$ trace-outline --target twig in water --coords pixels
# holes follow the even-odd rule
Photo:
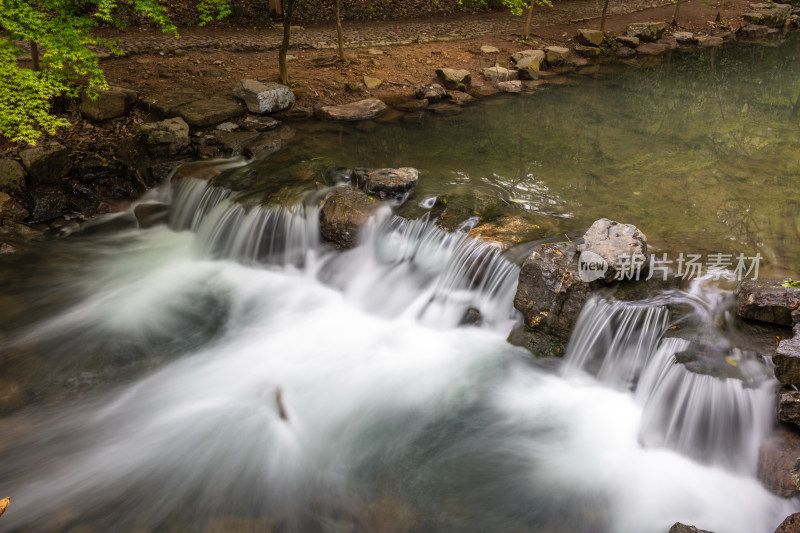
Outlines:
[[[276,390],[276,402],[280,418],[285,421],[288,421],[288,416],[285,409],[282,398],[282,390],[279,386]]]

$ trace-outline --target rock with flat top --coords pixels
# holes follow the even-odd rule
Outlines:
[[[665,22],[644,22],[629,24],[626,29],[626,34],[632,37],[636,37],[643,42],[654,42],[661,38],[667,26]]]
[[[56,143],[43,145],[21,151],[20,156],[23,165],[28,173],[29,182],[28,185],[35,185],[53,183],[57,181],[68,173],[72,167],[72,163],[69,157],[69,152],[63,145]]]
[[[320,229],[322,237],[341,248],[353,248],[357,243],[358,233],[362,227],[376,212],[381,206],[381,202],[375,199],[370,199],[367,194],[360,190],[347,187],[341,187],[328,195],[323,204],[320,214]]]
[[[521,93],[523,88],[521,80],[511,80],[509,81],[497,82],[496,86],[500,91],[510,93]]]
[[[551,65],[558,65],[564,63],[567,59],[570,52],[569,48],[562,47],[558,46],[551,46],[546,48],[546,56],[547,62]]]
[[[640,44],[636,49],[637,54],[644,55],[654,56],[661,55],[669,49],[669,46],[665,44],[659,43],[643,42],[645,43]]]
[[[464,91],[471,86],[471,74],[469,70],[461,69],[442,68],[436,70],[437,77],[438,77],[446,89]]]
[[[769,34],[769,27],[763,25],[749,24],[741,28],[740,28],[738,32],[741,37],[745,39],[762,39],[766,38]]]
[[[189,126],[181,117],[176,117],[155,123],[142,124],[140,128],[149,151],[156,155],[175,155],[187,147],[190,143],[189,134]]]
[[[317,115],[321,118],[329,120],[346,121],[356,121],[373,119],[383,113],[387,106],[380,100],[376,98],[370,98],[355,102],[341,105],[320,107],[317,111]]]
[[[533,53],[522,56],[516,64],[520,79],[524,79],[528,80],[536,78],[545,59],[545,53],[540,50],[534,50]]]
[[[602,44],[605,36],[603,32],[599,30],[591,29],[579,29],[576,36],[576,40],[581,44],[587,46],[594,46],[596,47]]]
[[[494,82],[503,82],[518,79],[518,72],[515,70],[510,70],[506,68],[498,66],[493,66],[495,67],[484,68],[482,72],[483,76],[488,80]]]
[[[719,47],[723,45],[724,41],[722,37],[716,36],[701,35],[696,38],[698,46],[705,48]]]
[[[358,168],[354,170],[353,177],[357,186],[369,195],[380,200],[386,200],[404,198],[412,193],[419,179],[419,171],[411,167],[371,169]]]
[[[792,312],[800,306],[800,289],[789,286],[784,286],[784,280],[778,279],[745,279],[738,284],[734,292],[737,299],[737,305],[736,312],[738,316],[751,320],[766,322],[777,325],[789,327],[793,326]]]
[[[500,50],[497,47],[489,45],[484,45],[480,47],[480,51],[483,53],[488,54],[499,54]]]
[[[638,37],[635,37],[624,35],[616,37],[617,42],[622,45],[631,48],[635,48],[639,46],[641,41]]]
[[[295,98],[293,93],[289,87],[273,82],[262,82],[251,79],[242,79],[233,90],[233,94],[244,101],[249,111],[253,113],[266,114],[281,111],[289,108],[293,103]]]
[[[115,86],[110,86],[103,88],[95,86],[88,89],[84,92],[79,108],[83,116],[94,121],[106,121],[127,114],[131,107],[136,101],[138,97],[137,91]]]
[[[182,105],[174,109],[175,114],[183,118],[188,125],[194,127],[203,127],[212,126],[229,120],[243,114],[244,110],[238,101],[223,97],[211,97],[213,98],[202,99]]]
[[[537,49],[531,50],[525,50],[518,52],[514,53],[511,57],[512,62],[518,64],[523,58],[531,56],[536,56],[540,57],[540,62],[545,59],[545,52]]]
[[[697,40],[692,32],[676,32],[672,34],[678,44],[683,45],[687,45],[696,44]]]
[[[589,58],[595,58],[601,56],[601,49],[595,46],[590,46],[577,45],[575,48],[575,52],[582,57]]]

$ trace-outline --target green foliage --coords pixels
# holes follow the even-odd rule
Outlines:
[[[546,6],[552,7],[552,0],[502,0],[502,5],[509,9],[512,14],[519,16],[521,16],[525,10],[530,9],[533,5]],[[497,2],[490,0],[459,0],[459,4],[474,4],[489,5],[490,1],[493,6]]]
[[[800,288],[800,281],[792,280],[788,280],[783,282],[781,286],[787,288]]]
[[[93,30],[101,23],[120,25],[119,13],[123,8],[132,9],[150,20],[163,31],[177,35],[177,29],[169,20],[161,0],[0,0],[0,135],[13,140],[34,144],[43,132],[53,133],[57,128],[70,125],[66,120],[50,114],[51,100],[58,96],[74,97],[78,95],[80,84],[105,87],[107,83],[97,58],[89,46],[104,46],[116,54],[122,53],[111,40],[94,37]],[[200,0],[197,7],[202,25],[216,18],[227,16],[231,12],[226,0]],[[38,71],[21,67],[17,58],[24,56],[22,43],[36,43],[41,53]]]

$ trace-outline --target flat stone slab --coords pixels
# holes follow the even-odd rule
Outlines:
[[[321,118],[329,120],[350,121],[368,120],[379,116],[388,107],[380,100],[375,98],[371,98],[351,103],[334,106],[323,106],[317,110],[317,115]]]
[[[204,97],[198,92],[189,88],[177,88],[179,89],[169,90],[161,94],[142,97],[142,103],[151,110],[162,115],[167,116],[172,115],[176,108],[189,103],[200,100]]]
[[[243,114],[244,110],[238,101],[223,97],[213,97],[206,99],[198,100],[181,106],[175,109],[175,113],[182,117],[190,127],[205,127],[218,124],[239,116]]]
[[[360,168],[354,170],[354,177],[357,186],[369,195],[382,200],[400,198],[412,192],[417,184],[419,177],[419,171],[411,167],[402,167],[400,168],[385,168],[372,170]]]
[[[800,288],[782,287],[783,280],[773,279],[762,279],[754,280],[748,279],[740,282],[735,291],[737,302],[736,314],[743,318],[775,324],[781,326],[791,327],[793,323],[792,312],[800,306]]]
[[[669,45],[658,43],[645,42],[641,44],[636,48],[637,54],[644,55],[655,56],[660,55],[670,49]]]

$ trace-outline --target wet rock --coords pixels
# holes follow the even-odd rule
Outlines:
[[[185,88],[168,89],[158,95],[142,97],[142,103],[145,108],[163,116],[171,116],[177,108],[183,105],[203,99],[203,96],[198,92],[192,89],[183,87]]]
[[[705,530],[701,530],[693,526],[686,525],[679,522],[677,522],[670,528],[669,533],[712,533]]]
[[[312,118],[314,115],[314,111],[311,107],[299,105],[295,105],[288,109],[277,113],[273,116],[277,119],[284,121],[293,121],[306,120]]]
[[[483,45],[479,48],[481,52],[487,54],[498,54],[501,52],[500,51],[497,47],[489,45]]]
[[[580,44],[588,46],[592,46],[596,47],[602,44],[605,36],[603,32],[599,30],[591,29],[578,29],[576,39]]]
[[[428,100],[424,98],[419,99],[416,97],[401,95],[386,95],[381,96],[381,100],[389,106],[400,111],[411,112],[418,111],[424,109],[428,106]]]
[[[446,89],[464,91],[471,86],[471,74],[468,70],[462,69],[441,68],[436,70],[436,74]]]
[[[481,71],[484,78],[493,82],[503,82],[518,79],[518,74],[516,70],[510,70],[506,68],[498,66],[485,68]]]
[[[139,227],[144,229],[152,227],[156,225],[167,223],[171,207],[169,204],[158,202],[145,202],[137,205],[134,209],[134,214],[138,223]]]
[[[514,305],[524,316],[526,325],[540,332],[555,335],[564,339],[568,338],[583,306],[590,296],[590,286],[580,279],[578,271],[577,250],[573,244],[545,244],[532,252],[525,260],[521,269]]]
[[[242,122],[242,128],[251,131],[267,131],[275,129],[283,123],[271,117],[263,116],[247,116]]]
[[[795,513],[786,518],[775,531],[775,533],[800,533],[800,513]]]
[[[67,201],[61,191],[55,188],[42,188],[31,193],[31,202],[30,215],[28,219],[28,223],[34,223],[45,222],[56,218],[64,214],[67,209]]]
[[[569,55],[570,51],[568,48],[557,46],[550,46],[546,48],[546,58],[548,63],[553,66],[558,65],[564,63],[567,59]]]
[[[138,94],[132,90],[114,86],[110,86],[105,89],[98,87],[89,88],[83,95],[81,103],[79,107],[82,115],[87,118],[94,121],[106,121],[127,114],[132,106],[138,100]]]
[[[387,168],[369,170],[362,168],[354,169],[353,178],[356,186],[370,196],[383,200],[402,198],[412,193],[419,179],[419,170],[409,167],[402,167],[397,169]]]
[[[275,520],[271,518],[259,518],[243,516],[225,515],[212,515],[207,521],[202,533],[272,533],[275,529]]]
[[[748,24],[738,30],[738,34],[741,38],[746,39],[755,40],[760,39],[764,39],[768,36],[769,32],[769,27],[762,25]]]
[[[140,128],[149,152],[154,155],[163,155],[172,156],[176,155],[188,147],[190,142],[189,135],[189,127],[183,118],[177,117],[154,123],[142,124]]]
[[[641,23],[637,23],[629,24],[626,29],[626,34],[631,37],[636,37],[643,42],[654,42],[661,38],[667,26],[665,22],[645,22]]]
[[[482,322],[482,316],[479,310],[471,307],[467,309],[467,310],[462,318],[459,323],[459,326],[479,326]]]
[[[24,150],[20,152],[20,157],[23,165],[28,172],[29,186],[52,183],[57,181],[68,173],[72,167],[72,163],[69,157],[69,152],[64,146],[57,143],[52,143],[45,146],[40,146]]]
[[[104,161],[90,161],[76,168],[76,173],[79,180],[83,182],[89,182],[99,180],[109,180],[119,178],[123,179],[127,176],[128,170],[126,166],[118,161],[102,162]]]
[[[22,166],[17,161],[10,159],[0,159],[0,190],[4,190],[15,193],[24,193],[26,186],[25,180],[26,178],[26,173]]]
[[[210,180],[221,174],[221,169],[224,168],[224,164],[217,160],[211,160],[207,161],[200,161],[184,163],[177,168],[173,175],[173,184],[179,182],[181,179],[189,177],[204,180]]]
[[[640,39],[638,37],[628,36],[618,36],[615,40],[622,45],[630,48],[634,48],[638,47],[640,43]]]
[[[676,32],[672,34],[678,44],[685,45],[689,45],[696,44],[697,40],[692,32]]]
[[[19,222],[25,219],[29,216],[29,212],[10,196],[4,192],[0,192],[0,219],[6,219]]]
[[[736,313],[740,317],[789,327],[793,326],[792,312],[800,306],[800,288],[782,287],[783,281],[775,279],[760,279],[756,280],[748,279],[740,282],[734,292],[737,299]]]
[[[576,53],[582,57],[589,58],[595,58],[600,56],[601,52],[600,48],[593,46],[588,46],[578,45],[574,48]]]
[[[524,348],[537,357],[562,357],[566,349],[567,338],[561,334],[557,335],[536,329],[531,328],[524,324],[519,324],[512,329],[507,340],[510,344]]]
[[[382,205],[378,200],[370,199],[367,194],[360,190],[347,187],[337,189],[326,197],[320,213],[320,229],[322,237],[341,248],[353,248],[357,243],[357,237],[360,229]]]
[[[793,424],[800,428],[800,391],[796,390],[794,386],[789,386],[781,389],[778,395],[778,420],[785,423]]]
[[[459,91],[452,91],[448,93],[449,100],[454,104],[459,105],[464,105],[473,101],[475,101],[473,97],[467,93]]]
[[[98,216],[89,220],[82,225],[81,229],[81,233],[87,235],[94,235],[106,233],[113,233],[138,228],[138,223],[133,213],[127,212],[119,213],[105,213],[104,216]]]
[[[25,392],[24,388],[19,383],[3,380],[0,383],[0,412],[7,412],[17,410],[23,408],[27,403]]]
[[[225,133],[239,130],[240,128],[238,124],[231,122],[223,122],[215,127],[215,131],[225,132]]]
[[[440,85],[435,83],[433,84],[428,84],[415,86],[414,93],[417,99],[425,99],[429,102],[435,102],[440,100],[446,96],[446,90]]]
[[[630,57],[636,55],[636,50],[632,48],[630,48],[626,46],[621,46],[623,47],[619,47],[615,52],[615,55],[619,57]]]
[[[773,362],[775,366],[775,376],[782,384],[800,385],[800,338],[795,337],[780,341],[773,357]]]
[[[253,113],[271,113],[288,109],[293,103],[295,98],[293,93],[289,87],[276,83],[270,82],[266,83],[251,79],[242,79],[233,90],[233,94],[244,101],[249,111]]]
[[[521,93],[523,88],[521,80],[514,80],[510,81],[497,82],[496,86],[500,91],[510,93]]]
[[[654,56],[661,55],[669,49],[669,46],[659,43],[654,43],[646,42],[639,45],[636,49],[637,54],[644,55]]]
[[[540,71],[543,62],[545,58],[545,53],[540,50],[533,50],[534,53],[528,54],[520,58],[516,65],[520,79],[524,79],[528,80],[532,79],[536,79],[537,75]]]
[[[66,182],[62,184],[62,189],[67,193],[79,199],[92,203],[97,201],[97,192],[93,186],[84,183]]]
[[[370,98],[364,100],[342,105],[320,107],[317,111],[317,115],[321,118],[329,120],[346,121],[350,121],[367,120],[375,118],[385,111],[387,106],[380,100],[376,98]]]
[[[381,79],[364,75],[363,77],[363,81],[367,89],[372,90],[379,88],[383,82]]]
[[[678,48],[678,43],[676,38],[672,35],[665,35],[659,40],[657,44],[662,44],[660,45],[666,46],[667,50],[673,50]]]
[[[623,224],[604,218],[594,222],[584,235],[584,242],[577,248],[581,255],[587,258],[598,256],[608,265],[605,274],[601,279],[608,281],[637,269],[631,265],[638,265],[639,270],[643,272],[647,267],[649,257],[646,236],[634,226],[630,224]]]
[[[723,45],[723,38],[718,36],[701,35],[697,37],[697,45],[704,48],[719,47]]]
[[[283,144],[282,138],[274,133],[262,134],[260,135],[246,144],[243,148],[244,155],[251,158],[263,158],[273,153],[277,152],[282,148]]]
[[[800,434],[785,427],[780,427],[762,442],[759,453],[758,477],[764,486],[774,494],[787,498],[792,497],[800,493],[800,442]]]
[[[497,243],[502,249],[506,250],[520,244],[538,239],[544,237],[544,231],[540,226],[529,221],[520,215],[512,215],[514,216],[503,217],[477,225],[468,233],[471,237],[480,239],[489,242]]]
[[[259,136],[259,132],[245,131],[243,132],[233,132],[223,133],[217,136],[217,141],[223,150],[237,154],[242,153],[245,145]]]
[[[211,97],[213,98],[204,99],[185,104],[175,108],[174,112],[185,120],[188,125],[194,127],[203,127],[212,126],[239,116],[245,112],[242,107],[237,101],[223,97]]]

